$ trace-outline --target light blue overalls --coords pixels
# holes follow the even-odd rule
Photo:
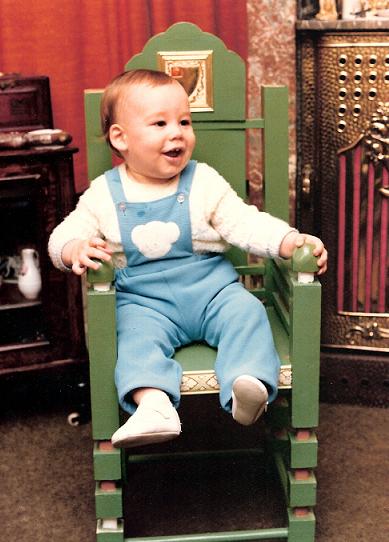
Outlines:
[[[123,409],[132,414],[137,407],[131,398],[131,392],[140,387],[155,387],[167,393],[175,407],[179,405],[182,368],[173,358],[176,349],[190,343],[203,341],[218,349],[215,370],[220,388],[220,402],[224,410],[231,411],[232,384],[238,376],[245,374],[257,377],[268,387],[270,402],[276,397],[280,361],[274,346],[271,329],[263,305],[239,283],[237,274],[231,263],[218,253],[198,254],[193,253],[189,203],[189,195],[196,162],[191,160],[181,174],[177,193],[152,202],[130,203],[126,200],[117,167],[105,173],[108,184],[117,212],[122,242],[128,264],[125,269],[116,269],[118,354],[115,378],[120,403]],[[177,232],[170,244],[164,248],[165,254],[153,257],[138,248],[144,225],[154,230],[156,251],[163,243],[165,229]]]

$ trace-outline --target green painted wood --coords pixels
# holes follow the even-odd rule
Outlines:
[[[196,117],[194,117],[193,122],[194,128],[204,131],[210,130],[212,131],[216,130],[219,131],[238,130],[257,129],[261,129],[265,127],[265,122],[263,118],[255,118],[238,121],[218,121],[220,122],[211,121],[205,122],[196,120]]]
[[[289,154],[288,147],[288,95],[286,87],[263,87],[262,91],[263,117],[265,121],[264,134],[264,198],[266,211],[289,222],[288,158]]]
[[[246,156],[245,152],[246,146],[246,139],[245,131],[232,130],[223,132],[215,130],[202,131],[195,127],[196,139],[196,146],[192,157],[200,162],[204,162],[217,170],[231,185],[241,198],[246,199]]]
[[[288,542],[314,542],[315,538],[315,524],[316,522],[314,513],[310,510],[306,516],[300,517],[295,515],[293,509],[288,509],[289,533]]]
[[[307,273],[316,273],[319,269],[317,262],[317,258],[313,256],[313,251],[316,245],[305,243],[303,246],[295,250],[293,257],[292,263],[292,267],[293,271]]]
[[[286,304],[289,310],[289,301],[290,293],[292,288],[292,284],[291,280],[293,276],[290,269],[290,260],[280,260],[269,260],[269,272],[271,273],[274,284],[274,289],[278,291],[284,298],[287,302]]]
[[[96,517],[101,518],[120,518],[123,516],[122,495],[122,489],[119,487],[113,491],[105,491],[101,490],[99,482],[95,488],[95,503]]]
[[[287,474],[288,482],[289,504],[290,507],[310,507],[316,505],[317,483],[316,478],[313,472],[311,472],[308,479],[304,480],[296,480],[293,473],[289,471]]]
[[[216,350],[204,344],[194,344],[178,350],[175,354],[174,359],[180,363],[184,371],[203,370],[213,370],[216,358]],[[275,345],[280,357],[282,364],[289,364],[289,338],[273,307],[268,307],[267,311],[274,338]]]
[[[175,354],[174,359],[180,363],[184,371],[201,370],[213,370],[216,357],[216,350],[204,344],[192,344],[190,346],[177,350]]]
[[[288,433],[290,448],[289,456],[290,458],[290,467],[295,469],[300,468],[313,468],[317,466],[318,454],[318,441],[315,433],[312,431],[308,439],[306,440],[298,440],[295,434],[291,432]]]
[[[101,520],[97,520],[96,539],[97,542],[124,542],[124,525],[123,521],[120,521],[118,526],[116,529],[110,530],[106,529],[102,529],[101,524]]]
[[[309,428],[318,426],[319,405],[320,347],[321,294],[321,286],[317,280],[310,284],[301,284],[293,279],[291,314],[291,330],[290,341],[291,361],[293,369],[292,406],[292,427],[297,428]]]
[[[288,307],[286,306],[283,295],[278,292],[272,292],[271,298],[271,303],[274,307],[280,320],[289,334],[290,324],[290,319]],[[288,349],[289,351],[289,346]]]
[[[87,282],[92,285],[99,284],[110,284],[114,281],[115,273],[112,262],[103,261],[92,257],[92,261],[99,264],[99,268],[96,270],[89,268],[87,271]]]
[[[268,307],[266,308],[273,335],[275,345],[281,361],[281,365],[286,365],[290,363],[289,349],[289,338],[282,323],[277,314],[274,307]]]
[[[272,410],[275,409],[277,415],[277,410],[274,405],[270,405],[268,418],[272,427],[277,432],[268,440],[273,451],[282,455],[282,458],[287,461],[288,468],[296,469],[307,468],[311,469],[317,467],[318,451],[318,442],[315,434],[312,432],[309,438],[303,441],[298,441],[293,434],[285,429],[289,425],[277,425],[277,418],[275,418],[275,423],[273,426]]]
[[[234,52],[228,50],[225,45],[218,37],[202,31],[196,25],[189,23],[177,23],[169,28],[166,32],[155,36],[149,40],[141,53],[133,57],[126,65],[125,70],[141,68],[158,69],[157,52],[188,51],[213,51],[213,56],[217,61],[212,62],[214,99],[214,112],[194,112],[193,117],[197,121],[245,120],[246,98],[246,88],[245,65],[241,57]]]
[[[239,542],[276,539],[288,539],[289,532],[287,528],[271,528],[269,529],[263,529],[243,531],[215,532],[209,533],[187,534],[172,536],[131,537],[125,539],[125,542]]]
[[[265,272],[265,266],[263,262],[261,262],[257,264],[253,264],[245,266],[238,266],[236,267],[236,271],[241,275],[247,275],[256,276],[258,275],[263,276]]]
[[[86,131],[87,166],[88,178],[90,181],[112,167],[112,163],[111,152],[102,135],[100,121],[100,101],[104,90],[86,90],[84,94],[85,121]]]
[[[275,259],[273,260],[267,260],[268,265],[270,268],[269,272],[275,285],[273,285],[273,290],[277,284],[279,286],[275,288],[284,292],[289,296],[293,286],[292,279],[297,277],[291,270],[291,261],[282,259]]]
[[[242,198],[246,199],[246,129],[263,129],[264,155],[264,192],[265,210],[288,221],[289,214],[288,145],[288,102],[287,89],[280,87],[267,87],[263,89],[263,118],[246,120],[245,115],[245,65],[238,55],[227,50],[219,38],[203,32],[196,26],[188,23],[178,23],[165,32],[151,39],[142,52],[127,63],[126,69],[143,68],[157,69],[157,53],[161,51],[213,51],[214,99],[215,107],[213,112],[193,112],[193,121],[197,142],[194,158],[209,163],[227,179]],[[318,392],[320,325],[320,284],[302,285],[297,283],[291,270],[291,262],[266,262],[259,267],[259,273],[265,272],[265,290],[261,289],[255,295],[265,297],[276,346],[283,364],[293,363],[293,385],[291,406],[283,409],[276,424],[279,428],[291,418],[292,427],[315,427],[318,420]],[[88,297],[88,319],[91,366],[91,390],[93,435],[95,439],[109,439],[120,422],[113,377],[116,360],[115,305],[114,293],[104,294],[89,291]],[[245,531],[164,537],[130,538],[139,541],[189,542],[202,541],[257,540],[286,537],[290,542],[311,542],[314,531],[314,515],[310,514],[302,520],[289,512],[289,528],[253,531]],[[100,135],[99,107],[102,91],[86,92],[85,101],[88,154],[88,175],[91,180],[111,167],[111,153]],[[285,439],[273,439],[272,447],[294,468],[310,467],[317,463],[317,442],[314,437],[303,446],[286,433]],[[176,358],[186,370],[213,370],[216,350],[199,344],[177,351]],[[121,479],[121,452],[115,449],[107,455],[95,450],[94,462],[97,479]],[[246,254],[240,251],[233,251],[230,256],[234,264],[240,266],[242,274],[250,274]],[[97,533],[98,542],[116,542],[124,540],[122,531],[117,533]],[[285,487],[292,485],[284,468],[283,478]],[[295,499],[293,503],[303,502]]]
[[[285,283],[281,287],[282,290],[286,289],[290,291],[293,285],[293,279],[297,279],[297,272],[315,272],[318,270],[317,263],[317,257],[313,256],[313,245],[308,243],[304,245],[302,249],[296,249],[293,254],[292,258],[288,260],[280,259],[270,260],[270,264],[272,267],[271,273],[277,275],[280,280]]]
[[[88,290],[87,301],[88,341],[90,372],[92,431],[94,440],[110,439],[112,434],[119,427],[119,411],[114,380],[114,371],[116,363],[116,308],[115,293],[112,288],[110,292],[96,292],[92,290]]]
[[[229,182],[241,198],[246,198],[246,136],[244,130],[231,130],[225,131],[211,130],[203,131],[195,125],[196,141],[196,146],[192,157],[200,162],[205,162],[216,170]],[[247,265],[247,254],[236,248],[230,250],[228,256],[234,265]]]
[[[105,532],[97,533],[96,536],[96,541],[99,542],[122,542],[128,539],[124,539],[124,535],[122,530],[118,532]]]
[[[295,477],[293,471],[288,470],[288,463],[284,455],[278,450],[274,455],[275,463],[287,503],[287,505],[293,508],[300,507],[310,507],[316,504],[317,483],[316,478],[313,472],[310,472],[308,478],[304,480],[297,480]]]
[[[283,455],[279,452],[277,450],[274,454],[274,461],[281,484],[286,502],[288,503],[289,499],[288,490],[288,484],[287,471],[285,467],[284,462]]]
[[[118,449],[114,449],[110,451],[100,451],[96,444],[93,451],[94,478],[96,481],[111,480],[120,480],[122,477],[122,462],[121,451]]]

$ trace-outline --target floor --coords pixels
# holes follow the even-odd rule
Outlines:
[[[31,396],[22,393],[15,398],[15,394],[2,392],[0,428],[1,448],[0,454],[1,508],[3,518],[1,539],[8,542],[95,542],[91,428],[89,422],[74,428],[68,424],[67,417],[70,412],[69,394],[61,388],[61,393]],[[389,410],[359,406],[321,403],[320,412],[317,523],[317,542],[387,542],[389,538],[389,496],[388,492],[389,452]],[[235,462],[231,465],[221,461],[203,466],[182,464],[181,469],[169,467],[152,471],[138,469],[132,479],[131,524],[134,533],[154,533],[153,528],[167,532],[178,529],[191,530],[243,528],[263,522],[273,524],[282,521],[274,487],[262,467],[251,467]],[[181,440],[190,439],[200,445],[205,440],[217,440],[217,431],[206,432],[202,431],[202,413],[193,417],[193,409],[183,407],[184,435]],[[228,439],[255,438],[260,428],[254,428],[252,434],[244,433],[248,428],[228,426]],[[215,426],[221,428],[217,412]]]

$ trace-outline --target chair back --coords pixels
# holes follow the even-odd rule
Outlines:
[[[247,129],[260,129],[263,133],[263,156],[258,158],[263,165],[264,203],[265,210],[287,221],[289,212],[288,165],[288,106],[287,89],[283,87],[262,87],[263,118],[246,119],[246,65],[239,55],[227,49],[225,45],[218,37],[202,31],[195,25],[188,23],[176,23],[165,32],[150,39],[141,53],[133,57],[125,66],[125,70],[140,69],[154,69],[167,72],[181,82],[188,93],[191,106],[193,124],[196,135],[196,147],[193,158],[214,167],[232,186],[244,200],[247,196]],[[86,90],[85,95],[88,165],[88,175],[91,180],[112,167],[111,151],[101,136],[100,121],[100,102],[103,90]],[[235,265],[246,265],[247,255],[238,249],[232,249],[229,256]]]

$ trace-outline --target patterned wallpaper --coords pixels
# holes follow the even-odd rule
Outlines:
[[[291,221],[294,221],[294,197],[296,150],[295,120],[296,84],[295,38],[296,0],[247,0],[248,22],[248,63],[249,81],[248,85],[249,99],[249,117],[261,116],[260,91],[261,84],[278,84],[287,85],[289,90],[289,108],[290,142],[289,146],[290,162]],[[256,203],[261,203],[261,193],[262,179],[257,158],[260,154],[260,143],[258,133],[254,132],[250,134],[249,174],[251,192],[251,199]]]

